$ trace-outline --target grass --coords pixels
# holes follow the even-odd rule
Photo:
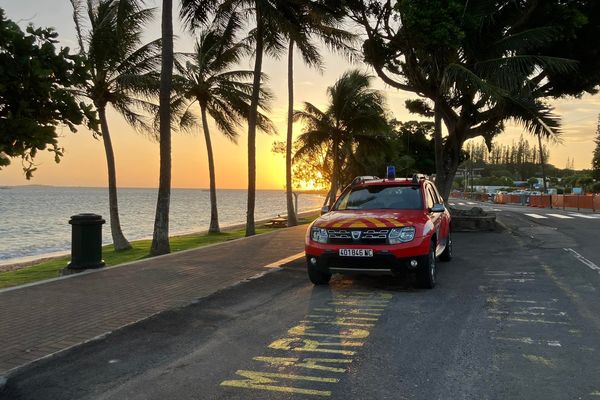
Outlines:
[[[57,277],[60,275],[60,270],[64,268],[70,260],[70,256],[64,256],[14,271],[0,272],[0,289]],[[217,234],[193,234],[170,237],[171,253],[210,245],[244,237],[246,229],[242,229],[227,230]],[[132,249],[125,251],[115,252],[113,245],[103,246],[102,253],[107,267],[113,267],[125,263],[149,258],[149,251],[152,240],[139,240],[131,242]],[[256,233],[261,234],[277,230],[277,228],[266,227],[261,225],[256,227]],[[299,224],[305,224],[314,220],[316,216],[312,215],[307,217],[299,218]]]

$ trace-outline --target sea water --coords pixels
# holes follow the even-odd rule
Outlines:
[[[23,187],[0,188],[0,264],[5,264],[33,257],[40,257],[70,250],[71,241],[71,227],[68,223],[70,216],[80,213],[93,213],[102,215],[106,220],[103,230],[103,244],[112,243],[109,221],[108,188]],[[125,188],[118,190],[119,208],[122,229],[127,239],[132,240],[152,237],[157,195],[157,189],[141,189]],[[207,230],[210,222],[210,212],[209,191],[202,189],[173,189],[171,196],[170,223],[170,234],[182,234]],[[217,190],[217,197],[220,226],[245,223],[247,194],[246,190]],[[259,190],[256,195],[255,221],[286,213],[285,191]],[[322,196],[302,193],[299,197],[299,208],[300,212],[319,208],[324,200]]]

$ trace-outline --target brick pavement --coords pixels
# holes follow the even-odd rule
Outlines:
[[[163,311],[190,303],[266,270],[264,266],[302,251],[306,225],[266,234],[145,260],[88,274],[77,275],[31,286],[0,291],[0,375],[41,358],[84,342]]]

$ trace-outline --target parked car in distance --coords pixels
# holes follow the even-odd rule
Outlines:
[[[434,288],[437,278],[437,259],[448,262],[452,257],[451,217],[435,185],[425,177],[415,176],[411,178],[380,179],[373,177],[358,177],[342,193],[330,210],[326,208],[321,216],[310,225],[306,233],[305,250],[309,278],[316,285],[327,284],[333,273],[355,273],[400,274],[406,272],[415,272],[421,287]]]

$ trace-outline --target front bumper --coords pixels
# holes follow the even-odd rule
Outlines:
[[[415,270],[427,262],[427,256],[430,250],[430,237],[420,237],[410,242],[396,245],[379,245],[375,246],[363,245],[342,245],[322,244],[308,241],[305,248],[307,262],[319,271],[326,273],[384,273],[401,274],[411,270]],[[341,248],[373,249],[373,257],[352,257],[338,256]],[[410,266],[413,260],[417,262],[417,266]]]

